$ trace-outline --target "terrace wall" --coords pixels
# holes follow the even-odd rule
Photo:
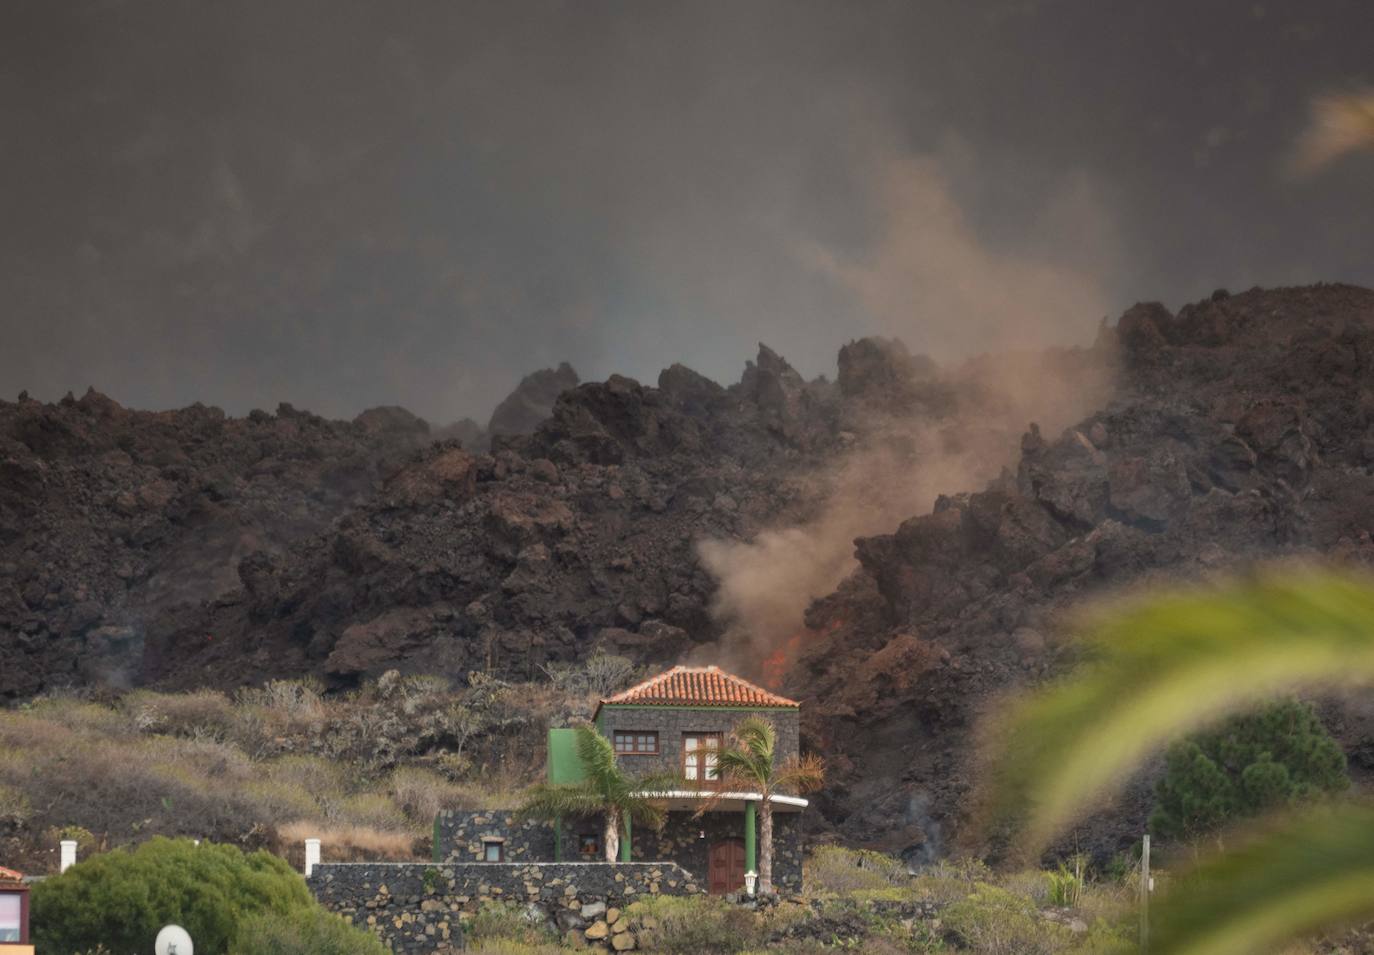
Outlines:
[[[307,883],[320,904],[377,935],[393,952],[409,955],[458,952],[462,947],[461,916],[474,913],[483,905],[505,900],[534,907],[539,915],[563,932],[582,930],[609,907],[624,907],[644,895],[690,895],[705,891],[693,876],[674,863],[655,862],[609,863],[510,863],[328,863],[316,865]]]

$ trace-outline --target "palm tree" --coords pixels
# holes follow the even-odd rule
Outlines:
[[[666,819],[666,810],[661,802],[647,794],[679,788],[680,778],[673,774],[629,775],[619,765],[612,744],[589,723],[576,727],[576,747],[585,775],[584,779],[575,783],[543,783],[530,788],[516,814],[519,819],[537,818],[552,821],[565,816],[602,816],[604,820],[604,845],[606,861],[615,862],[619,851],[622,827],[626,819],[659,830]]]
[[[776,731],[771,721],[759,716],[750,716],[741,721],[733,731],[730,745],[720,750],[715,758],[719,789],[716,795],[708,795],[696,813],[700,815],[716,805],[725,791],[742,789],[759,792],[759,892],[763,895],[772,895],[773,828],[772,795],[788,792],[805,793],[820,788],[824,779],[823,761],[814,756],[792,757],[780,765],[776,763]]]
[[[1151,753],[1192,728],[1275,694],[1319,684],[1337,686],[1374,682],[1374,587],[1369,579],[1346,573],[1288,569],[1211,589],[1174,594],[1131,605],[1097,621],[1086,643],[1088,663],[1072,676],[1018,703],[991,739],[996,777],[989,788],[995,810],[1024,813],[1026,846],[1041,847],[1076,816],[1118,784]],[[1205,862],[1167,893],[1155,910],[1151,955],[1230,955],[1262,951],[1305,933],[1346,922],[1374,918],[1374,895],[1367,890],[1374,875],[1374,809],[1347,804],[1274,819],[1226,852]]]

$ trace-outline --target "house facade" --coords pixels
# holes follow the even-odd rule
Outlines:
[[[34,949],[29,940],[29,888],[19,872],[0,867],[0,952],[4,955],[33,955]]]
[[[747,716],[760,716],[772,722],[777,732],[776,760],[780,764],[798,755],[799,704],[715,667],[676,667],[599,702],[592,721],[614,748],[621,766],[633,775],[670,773],[682,779],[682,787],[659,793],[669,812],[661,831],[633,825],[620,846],[620,861],[677,863],[701,888],[716,895],[745,891],[747,874],[758,872],[758,810],[761,794],[748,791],[722,791],[716,772],[715,752],[727,744],[734,727]],[[598,862],[604,858],[602,820],[563,818],[553,825],[534,822],[516,823],[513,811],[443,812],[435,823],[435,862]],[[774,886],[779,893],[796,894],[802,890],[802,852],[801,814],[808,801],[796,795],[772,796],[774,827]],[[549,730],[547,772],[551,783],[573,783],[584,778],[573,729]],[[709,799],[709,811],[697,813]]]

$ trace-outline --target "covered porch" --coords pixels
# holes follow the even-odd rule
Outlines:
[[[705,797],[700,791],[687,789],[651,793],[668,809],[668,820],[659,832],[624,820],[619,859],[624,862],[673,861],[692,872],[715,895],[747,890],[747,877],[758,872],[758,810],[762,797],[758,792],[730,791]],[[800,814],[809,803],[803,798],[776,794],[773,798],[775,884],[800,891],[801,870]],[[598,820],[561,820],[555,844],[564,852],[563,862],[599,858],[600,840]],[[704,797],[711,800],[711,809],[697,816]],[[575,846],[582,850],[573,856],[566,850]]]

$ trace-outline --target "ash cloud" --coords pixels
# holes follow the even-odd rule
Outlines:
[[[798,495],[816,502],[808,519],[765,530],[750,541],[702,540],[698,555],[719,583],[713,612],[726,628],[724,653],[751,670],[772,653],[794,650],[810,602],[833,591],[855,567],[854,538],[888,531],[908,517],[928,512],[939,494],[977,490],[1016,461],[1020,437],[1031,422],[1054,434],[1104,403],[1112,385],[1111,352],[1087,348],[1111,301],[1104,280],[1119,267],[1108,262],[1116,245],[1110,214],[1077,183],[1046,199],[1045,227],[1034,250],[996,249],[975,235],[939,156],[897,157],[884,153],[871,160],[873,197],[885,219],[863,258],[815,245],[804,250],[814,267],[852,292],[891,340],[848,346],[870,353],[869,361],[847,349],[841,356],[840,382],[855,443],[834,465],[804,479]],[[892,409],[894,391],[915,387],[930,396],[901,413]],[[943,365],[907,354],[907,340],[946,360]],[[1079,250],[1086,239],[1093,250],[1091,267],[1082,262]]]

